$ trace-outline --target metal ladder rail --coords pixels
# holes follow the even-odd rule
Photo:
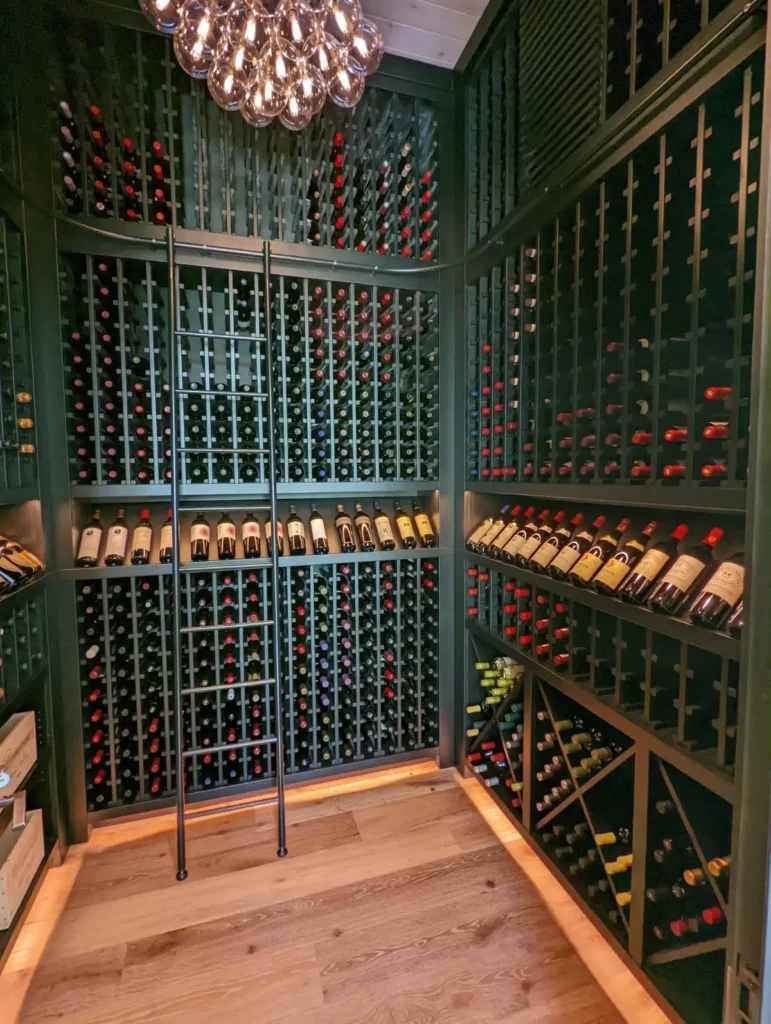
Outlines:
[[[182,637],[197,631],[217,631],[218,627],[181,627],[181,576],[193,567],[203,571],[206,563],[182,564],[179,521],[180,507],[179,484],[179,456],[192,450],[179,446],[178,397],[189,393],[202,394],[177,387],[178,347],[179,339],[185,337],[231,339],[230,335],[182,331],[178,325],[177,280],[174,231],[169,227],[166,237],[169,283],[171,441],[171,492],[173,545],[172,558],[174,701],[176,735],[175,758],[177,778],[177,880],[187,879],[185,821],[257,806],[278,805],[278,857],[286,857],[285,779],[280,659],[279,581],[275,433],[275,412],[272,357],[272,327],[270,313],[270,246],[266,240],[263,248],[266,337],[234,336],[241,340],[264,341],[266,348],[266,392],[262,394],[233,392],[236,396],[266,400],[268,408],[267,425],[269,444],[267,449],[195,449],[206,452],[226,452],[232,454],[267,454],[269,462],[269,506],[271,524],[272,616],[265,620],[226,625],[229,630],[271,626],[273,631],[273,673],[270,678],[206,687],[184,686],[182,678]],[[256,801],[247,801],[191,812],[186,811],[184,759],[207,753],[217,753],[271,745],[276,747],[276,796]],[[270,685],[274,687],[274,735],[242,742],[189,750],[184,749],[184,718],[183,697],[202,692],[217,692],[223,689],[242,689]],[[211,510],[219,509],[222,499],[212,497]],[[266,559],[252,561],[253,566],[265,566]],[[209,511],[209,506],[201,504],[194,511]]]

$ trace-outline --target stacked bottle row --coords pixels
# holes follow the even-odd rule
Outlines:
[[[0,215],[0,490],[33,487],[37,483],[36,436],[33,402],[33,383],[28,316],[29,312],[23,235],[7,217]]]
[[[661,134],[650,139],[526,242],[501,266],[480,278],[470,290],[468,348],[470,370],[468,473],[472,480],[572,483],[620,483],[744,487],[746,482],[759,160],[762,64],[755,56],[712,87],[700,100],[706,115],[700,119],[698,105],[689,106]],[[677,201],[662,203],[661,196],[672,193]]]
[[[438,745],[438,563],[423,558],[414,562],[302,567],[282,573],[279,597],[283,629],[281,658],[287,769],[298,771]],[[170,795],[174,792],[173,651],[170,580],[142,576],[124,580],[104,579],[78,584],[79,639],[88,807],[91,811]],[[183,578],[183,640],[184,730],[185,750],[201,752],[185,759],[186,788],[192,792],[269,778],[275,774],[275,753],[267,741],[276,736],[271,622],[273,598],[268,568],[207,570],[202,566]],[[216,750],[232,743],[242,744],[238,750]]]
[[[179,278],[180,337],[177,352],[182,483],[266,483],[268,468],[265,319],[269,308],[273,327],[272,365],[277,413],[275,439],[280,481],[434,480],[438,473],[438,299],[437,294],[282,278],[272,278],[270,300],[266,303],[260,275],[181,267]],[[168,338],[168,287],[154,263],[72,256],[62,262],[65,362],[68,372],[68,417],[73,481],[80,484],[169,483],[171,472],[171,413]]]
[[[38,587],[38,592],[33,592],[0,609],[0,712],[10,705],[25,688],[39,678],[47,660],[46,621],[45,596]]]
[[[488,633],[502,639],[530,665],[561,676],[601,696],[624,714],[669,737],[684,749],[707,754],[714,765],[730,770],[736,757],[739,673],[738,648],[719,634],[701,633],[688,643],[667,634],[658,617],[641,624],[639,617],[625,618],[624,604],[597,607],[595,602],[584,603],[580,590],[544,579],[542,585],[529,574],[525,578],[515,569],[497,571],[471,562],[467,566],[467,613],[470,622],[480,625]]]
[[[433,103],[371,88],[354,111],[320,114],[302,138],[290,137],[277,125],[257,132],[218,108],[201,85],[184,76],[166,42],[138,32],[129,57],[106,29],[101,46],[87,42],[73,26],[69,44],[76,54],[75,65],[61,72],[56,110],[57,164],[53,180],[68,214],[278,239],[429,261],[437,256],[437,113]],[[192,118],[198,124],[198,144],[193,143]]]

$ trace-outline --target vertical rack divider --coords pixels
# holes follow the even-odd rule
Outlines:
[[[571,288],[572,296],[572,344],[573,354],[572,419],[571,471],[569,477],[574,484],[578,479],[578,434],[579,430],[578,411],[578,383],[581,360],[579,353],[581,346],[581,323],[580,314],[581,284],[583,269],[581,262],[581,254],[583,242],[583,225],[584,207],[580,199],[575,205],[575,233],[573,249],[573,271]]]
[[[377,561],[377,567],[376,610],[376,629],[378,660],[378,665],[376,685],[377,689],[377,722],[376,726],[377,736],[377,745],[376,754],[382,753],[382,691],[383,685],[382,668],[381,607],[383,595],[382,581],[383,562]],[[359,718],[361,718],[361,709],[359,709]]]
[[[399,407],[401,403],[402,384],[401,369],[401,346],[402,342],[401,329],[401,302],[402,294],[401,289],[394,289],[394,312],[393,329],[395,341],[394,350],[394,378],[396,401],[395,406]],[[395,430],[395,439],[396,463],[395,479],[399,480],[402,476],[401,461],[401,442],[400,417],[396,416],[394,420]]]
[[[402,697],[403,689],[403,675],[404,671],[402,637],[402,600],[403,592],[409,581],[408,573],[402,569],[407,564],[397,560],[394,564],[394,572],[396,580],[395,594],[396,598],[396,648],[395,652],[396,672],[396,704],[397,722],[396,743],[398,750],[403,747]]]
[[[292,648],[293,630],[289,628],[286,632],[287,686],[287,692],[286,696],[288,713],[289,735],[289,771],[293,772],[297,770],[296,757],[295,726],[295,685],[293,652]],[[286,612],[285,613],[286,621],[293,622],[292,605],[292,571],[289,567],[284,570],[286,582],[284,599]]]
[[[145,75],[144,58],[142,50],[143,33],[137,32],[135,36],[136,78],[138,94],[137,101],[139,121],[138,126],[138,146],[140,177],[142,183],[141,196],[142,220],[147,222],[149,210],[148,206],[147,167],[147,131],[146,124]],[[173,180],[173,168],[170,175]]]
[[[652,421],[653,444],[651,448],[651,480],[659,479],[659,458],[663,435],[661,428],[661,417],[662,391],[660,379],[664,363],[662,359],[662,318],[666,206],[666,134],[662,133],[659,139],[659,150],[657,170],[658,178],[656,233],[655,243],[656,254],[654,322],[654,383]]]
[[[414,307],[415,311],[415,377],[414,384],[416,413],[415,418],[416,480],[423,480],[421,456],[421,425],[422,419],[421,410],[421,330],[423,293],[416,290]]]
[[[417,579],[417,593],[415,626],[417,639],[416,644],[416,669],[414,680],[416,690],[417,712],[416,743],[419,747],[425,745],[425,740],[423,735],[422,676],[423,635],[422,630],[422,613],[424,560],[420,559],[416,561]]]
[[[310,758],[313,766],[318,765],[318,737],[319,723],[317,701],[317,680],[316,647],[314,640],[316,635],[315,566],[308,566],[308,591],[306,615],[308,645],[310,652],[309,694],[310,698],[311,740]]]
[[[134,698],[136,713],[137,741],[137,757],[139,768],[138,774],[140,798],[144,798],[146,794],[146,770],[144,752],[144,741],[142,695],[142,675],[139,648],[139,636],[137,630],[139,619],[137,605],[137,577],[131,577],[129,581],[133,635],[132,643],[133,654]]]
[[[361,750],[360,721],[360,710],[362,705],[361,690],[361,643],[360,616],[361,588],[360,564],[358,562],[354,564],[353,600],[354,647],[355,669],[356,741],[354,757],[360,756]]]
[[[113,690],[113,676],[110,637],[109,623],[110,619],[110,604],[108,594],[108,581],[104,579],[99,582],[102,596],[103,620],[105,624],[104,638],[105,646],[105,678],[107,694],[108,726],[111,777],[110,779],[111,799],[114,804],[117,800],[117,770],[118,752],[116,744],[115,715],[115,698]]]
[[[350,381],[350,403],[351,413],[350,422],[352,434],[351,443],[353,469],[352,480],[358,482],[360,478],[357,436],[357,426],[358,418],[356,414],[357,409],[356,396],[357,378],[356,346],[355,327],[356,323],[355,310],[355,286],[351,283],[348,288],[350,307],[350,331],[349,335],[350,351],[349,363],[351,376]],[[353,225],[349,230],[353,231]]]
[[[312,474],[313,460],[312,454],[311,419],[309,412],[312,406],[312,400],[310,378],[310,342],[309,319],[309,306],[310,302],[308,280],[303,278],[302,287],[302,297],[303,309],[302,320],[304,327],[305,361],[305,397],[307,414],[306,419],[306,467],[305,478],[310,482],[313,478]]]
[[[171,658],[167,644],[167,615],[165,585],[165,577],[161,576],[158,580],[158,596],[160,620],[159,630],[161,649],[163,720],[167,790],[173,789],[172,782],[172,749],[171,742],[172,720],[170,713],[169,691],[170,673],[169,663]],[[174,721],[174,729],[179,730],[181,724]]]
[[[631,157],[626,164],[626,181],[625,192],[626,203],[624,227],[625,235],[623,303],[623,364],[620,399],[622,405],[621,420],[621,476],[626,480],[630,477],[629,439],[630,418],[631,386],[629,376],[631,364],[630,357],[631,329],[631,299],[632,277],[631,269],[633,250],[634,187],[635,175],[634,161]]]
[[[211,635],[213,652],[215,685],[219,687],[222,682],[220,639],[221,633],[215,630]],[[214,613],[214,626],[220,626],[220,581],[218,572],[211,571],[212,606]],[[215,689],[213,697],[216,714],[217,745],[223,745],[226,741],[226,737],[223,733],[222,706],[222,691]],[[224,786],[224,763],[226,759],[226,754],[222,752],[217,755],[216,767],[218,779],[218,786]]]
[[[336,419],[334,413],[334,408],[336,397],[334,366],[334,348],[332,303],[331,282],[327,280],[323,302],[326,301],[327,343],[329,395],[329,405],[331,412],[329,427],[329,435],[328,439],[330,472],[332,479],[337,479],[336,442]]]
[[[279,288],[280,330],[280,344],[281,352],[280,356],[281,378],[281,410],[282,414],[281,459],[282,475],[284,479],[288,478],[289,459],[288,454],[288,410],[287,387],[287,371],[288,367],[286,345],[286,306],[285,279],[282,275],[278,280]],[[268,310],[267,315],[272,316],[269,302],[267,302]],[[274,421],[274,435],[276,426]]]
[[[95,299],[93,283],[93,261],[91,256],[87,256],[85,262],[87,281],[87,294],[90,346],[94,435],[94,447],[96,466],[96,485],[102,485],[104,471],[101,451],[102,447],[101,424],[102,415],[99,394],[99,377],[97,360],[96,331],[94,316],[94,305]]]
[[[373,479],[379,482],[382,478],[382,467],[380,459],[380,443],[379,439],[380,417],[379,387],[380,375],[378,363],[379,299],[378,287],[373,285],[372,292],[372,347],[373,351],[372,360],[372,374],[373,408],[372,426],[374,434],[373,448],[374,454],[375,470]]]
[[[119,338],[120,348],[120,378],[122,402],[123,437],[124,469],[124,477],[127,483],[131,482],[131,451],[129,435],[130,424],[128,403],[129,381],[126,360],[126,330],[124,292],[124,282],[123,259],[116,259],[116,268],[118,307]]]
[[[153,310],[154,306],[154,294],[155,288],[152,275],[152,264],[147,260],[144,265],[147,313],[147,320],[146,324],[150,383],[149,392],[151,431],[152,460],[153,468],[153,483],[158,484],[163,482],[162,462],[159,458],[159,427],[158,398],[161,381],[160,367],[156,367],[155,356],[155,334],[156,328]],[[127,462],[127,478],[131,480],[131,473]],[[161,440],[161,450],[163,445]]]
[[[602,404],[602,360],[605,320],[604,313],[605,291],[605,264],[606,254],[605,249],[606,227],[606,184],[604,180],[599,183],[598,198],[598,245],[597,264],[596,333],[595,356],[596,360],[595,389],[595,404],[594,431],[596,436],[595,445],[594,467],[591,476],[591,483],[599,483],[604,443],[603,413]]]

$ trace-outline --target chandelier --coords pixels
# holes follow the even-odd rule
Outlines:
[[[224,111],[239,111],[249,124],[260,129],[277,120],[291,131],[301,131],[324,106],[328,98],[342,108],[353,108],[362,97],[366,76],[378,69],[383,53],[383,40],[375,24],[364,17],[359,0],[184,0],[139,0],[141,10],[157,30],[173,37],[174,52],[182,69],[194,79],[206,80],[212,98]]]

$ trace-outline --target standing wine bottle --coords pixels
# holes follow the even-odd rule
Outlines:
[[[99,548],[100,550],[103,529],[101,523],[99,510],[94,510],[90,523],[82,532],[75,564],[80,567],[94,567],[98,564]]]
[[[241,538],[244,558],[259,558],[261,551],[261,538],[260,525],[258,519],[249,511],[242,521],[241,530]]]
[[[506,515],[511,506],[504,505],[501,510],[499,516],[489,516],[483,520],[469,536],[466,542],[466,546],[469,550],[476,551],[479,543],[486,534],[489,532],[495,523],[500,522],[502,530]]]
[[[666,614],[676,614],[684,604],[689,594],[696,588],[708,569],[713,556],[714,547],[722,538],[724,531],[719,528],[713,528],[701,543],[691,548],[675,560],[654,590],[648,604],[652,610]]]
[[[642,604],[655,581],[676,556],[678,544],[688,534],[689,528],[686,524],[679,524],[669,537],[649,546],[642,558],[628,577],[619,591],[619,595],[623,600],[636,604]]]
[[[211,534],[211,530],[210,525],[200,512],[191,526],[191,561],[207,561],[209,557]]]
[[[530,559],[528,567],[532,571],[541,572],[546,570],[560,551],[570,540],[575,529],[579,526],[583,519],[583,515],[579,513],[567,524],[561,525],[548,536]]]
[[[538,517],[534,517],[534,508],[530,507],[525,513],[525,521],[521,527],[517,530],[500,553],[500,557],[505,561],[513,563],[519,551],[529,539],[538,529],[544,512],[543,511]],[[544,510],[547,514],[549,510]]]
[[[107,536],[104,562],[106,566],[120,566],[124,564],[128,539],[128,529],[125,519],[123,509],[119,509],[117,517],[113,524],[109,528]]]
[[[273,535],[270,515],[267,515],[265,523],[266,553],[268,557],[272,557],[272,551]],[[276,535],[277,551],[279,556],[283,556],[284,552],[284,541],[283,526],[279,518],[276,519]]]
[[[173,556],[174,531],[172,510],[170,508],[167,513],[167,517],[162,527],[161,532],[159,550],[159,561],[164,564],[172,562]]]
[[[217,548],[219,560],[228,560],[235,559],[236,553],[236,529],[235,524],[228,514],[224,511],[217,525]]]
[[[417,547],[417,540],[411,519],[403,510],[400,503],[396,500],[395,505],[395,521],[402,546],[407,549],[413,549]]]
[[[521,509],[521,505],[516,505],[511,511],[510,519],[505,524],[502,530],[498,531],[491,543],[487,547],[487,553],[494,558],[501,558],[503,550],[517,531],[522,528],[534,513],[534,508],[530,508],[525,511],[524,515],[520,515]]]
[[[430,518],[422,509],[420,503],[416,500],[412,501],[414,523],[422,546],[428,548],[432,548],[436,546],[436,538]]]
[[[550,522],[551,514],[547,509],[539,515],[537,529],[526,539],[519,549],[514,559],[514,563],[527,568],[531,558],[538,550],[546,539],[552,534],[554,529]],[[564,518],[564,511],[559,511],[554,518],[554,523],[559,525]]]
[[[337,505],[337,513],[335,517],[335,525],[338,535],[341,553],[352,553],[356,551],[356,547],[353,523],[351,518],[345,511],[343,505]]]
[[[134,529],[132,539],[130,559],[132,565],[145,565],[149,564],[152,547],[152,528],[149,510],[144,509],[141,513],[140,519]]]
[[[322,515],[318,511],[315,505],[311,504],[311,514],[309,519],[313,549],[316,555],[323,555],[329,553],[329,545],[325,522]]]
[[[359,540],[362,552],[372,552],[376,548],[372,526],[369,516],[363,510],[361,504],[355,504],[355,512],[353,520]]]
[[[626,517],[611,531],[605,532],[594,541],[568,575],[568,581],[578,586],[587,586],[605,562],[616,550],[623,534],[629,526],[630,520]]]
[[[743,596],[745,570],[743,553],[737,553],[721,563],[704,585],[690,608],[690,617],[693,622],[709,628],[719,629]]]
[[[395,540],[390,520],[388,516],[382,509],[378,502],[374,502],[375,516],[373,522],[380,545],[383,550],[390,551],[395,549]]]
[[[590,548],[594,538],[605,523],[605,516],[598,516],[589,527],[581,527],[555,557],[549,567],[549,575],[556,579],[566,580],[571,570],[583,555]]]
[[[290,556],[302,555],[306,555],[306,544],[305,527],[301,519],[297,513],[294,505],[289,505],[289,515],[286,522],[287,532],[288,550]]]
[[[592,581],[593,588],[600,593],[611,595],[615,593],[628,576],[632,568],[644,554],[647,543],[657,528],[657,522],[653,521],[647,525],[645,529],[628,540],[605,564]]]

